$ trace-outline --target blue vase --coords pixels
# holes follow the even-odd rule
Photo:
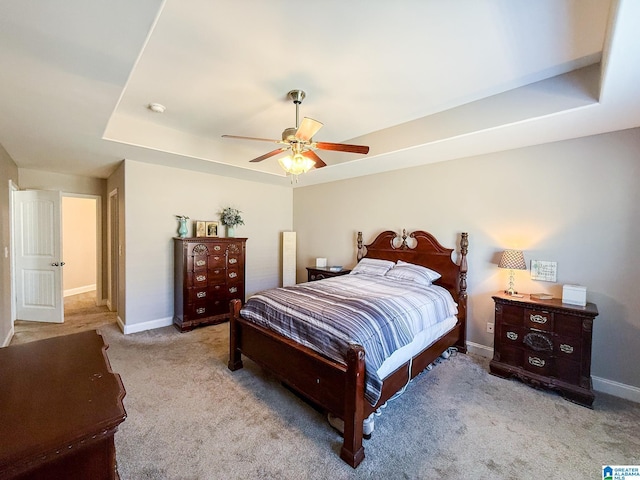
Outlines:
[[[182,238],[186,237],[188,232],[187,225],[187,219],[183,218],[180,218],[179,221],[178,235]]]
[[[235,237],[235,227],[231,226],[227,226],[227,237],[231,238]]]

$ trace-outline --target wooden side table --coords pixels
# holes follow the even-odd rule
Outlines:
[[[592,330],[593,319],[599,314],[596,305],[592,303],[581,306],[565,304],[559,299],[535,300],[526,295],[521,298],[500,293],[492,297],[495,305],[494,356],[490,363],[490,373],[502,377],[515,377],[533,386],[558,390],[565,398],[590,408],[594,400],[590,370],[591,364]]]
[[[344,275],[351,273],[351,269],[342,269],[338,271],[329,270],[333,267],[306,267],[308,274],[308,281],[312,281]]]
[[[2,445],[0,449],[0,479],[44,479],[51,480],[84,479],[118,479],[114,436],[119,424],[125,420],[126,414],[122,401],[125,390],[119,375],[112,373],[105,351],[107,347],[98,331],[88,331],[12,346],[0,349],[0,437]]]

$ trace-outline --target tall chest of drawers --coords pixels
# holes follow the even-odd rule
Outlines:
[[[599,314],[595,304],[589,302],[585,307],[563,304],[560,299],[540,300],[531,300],[528,295],[522,298],[500,294],[492,297],[495,303],[494,355],[490,365],[491,374],[503,377],[515,377],[533,386],[554,389],[570,400],[590,408],[594,400],[590,370],[591,362],[592,327],[594,318]]]
[[[201,325],[219,323],[229,319],[229,301],[238,297],[244,303],[245,289],[245,262],[246,238],[174,238],[174,325],[181,331],[187,331]]]

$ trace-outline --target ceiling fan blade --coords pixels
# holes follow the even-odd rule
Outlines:
[[[321,168],[326,166],[327,165],[315,152],[311,150],[307,150],[307,151],[302,152],[302,155],[308,158],[309,158],[315,162],[315,168]]]
[[[222,135],[222,137],[229,138],[247,140],[263,141],[268,142],[275,143],[279,143],[282,141],[278,140],[261,138],[253,137],[240,136],[230,135]]]
[[[250,162],[259,162],[281,153],[287,149],[285,148],[280,148],[275,150],[274,150],[254,159],[250,160]]]
[[[323,150],[340,151],[352,153],[366,154],[370,151],[368,146],[354,145],[338,143],[316,142],[315,145],[317,148]]]
[[[301,124],[295,134],[296,139],[303,141],[308,141],[323,127],[323,123],[317,121],[307,117],[304,117]]]

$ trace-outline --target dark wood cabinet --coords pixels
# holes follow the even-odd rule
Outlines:
[[[594,400],[590,370],[593,320],[599,314],[596,305],[590,302],[584,307],[561,303],[561,299],[533,300],[527,295],[521,298],[501,294],[492,297],[495,303],[494,355],[490,365],[491,374],[503,377],[515,377],[533,386],[553,389],[559,391],[565,398],[590,408]]]
[[[126,417],[123,401],[125,390],[120,376],[112,372],[106,352],[107,346],[98,331],[87,331],[7,347],[0,349],[0,377],[2,385],[0,391],[0,479],[39,479],[56,480],[79,479],[114,480],[118,478],[114,435]]]
[[[348,274],[352,271],[349,269],[343,269],[339,271],[331,271],[330,268],[332,267],[307,267],[308,275],[308,281],[312,281],[344,275]]]
[[[174,325],[181,331],[187,331],[201,325],[219,323],[229,319],[229,302],[236,298],[244,302],[245,292],[245,262],[246,238],[174,238],[174,268],[175,272],[174,311]]]

